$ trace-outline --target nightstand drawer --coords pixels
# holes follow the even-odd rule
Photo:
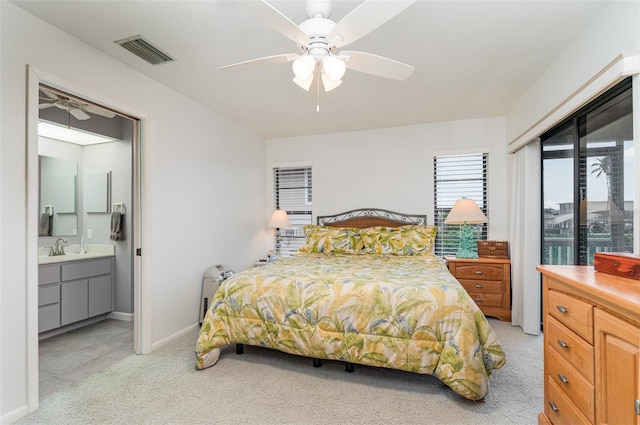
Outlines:
[[[493,280],[502,280],[504,277],[502,265],[473,264],[457,264],[455,276],[459,279],[470,279]]]
[[[477,305],[481,308],[488,307],[492,307],[499,308],[503,306],[503,298],[502,294],[498,294],[480,293],[469,292],[469,295]]]
[[[487,281],[471,280],[459,279],[459,281],[469,293],[497,294],[502,294],[503,292],[502,281],[493,281],[485,280]]]
[[[549,348],[555,350],[559,357],[564,359],[586,378],[590,383],[594,383],[594,350],[592,346],[571,331],[552,317],[548,317],[548,329],[546,329],[548,336],[548,342]]]

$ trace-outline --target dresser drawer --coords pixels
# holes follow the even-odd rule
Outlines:
[[[586,425],[590,425],[591,423],[579,410],[571,401],[560,389],[555,383],[551,377],[547,377],[548,395],[549,399],[545,406],[545,413],[554,425],[578,425],[582,424]]]
[[[504,280],[504,270],[502,265],[478,264],[457,264],[455,271],[455,276],[459,279],[470,279],[493,280]]]
[[[594,383],[594,348],[566,327],[552,317],[548,317],[548,328],[547,330],[549,350],[555,350],[559,357],[565,360],[587,379],[590,383]]]
[[[575,298],[569,295],[550,289],[548,297],[549,302],[548,307],[549,314],[591,344],[593,344],[593,305]]]
[[[567,362],[560,357],[554,350],[547,350],[548,355],[547,364],[549,377],[555,382],[559,389],[567,395],[581,412],[591,421],[595,422],[595,397],[594,386],[590,383]]]
[[[502,294],[503,292],[502,281],[485,281],[473,280],[459,279],[459,281],[464,287],[467,292],[481,293],[486,294]]]

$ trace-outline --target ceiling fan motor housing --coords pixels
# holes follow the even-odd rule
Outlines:
[[[318,61],[330,53],[331,47],[327,38],[328,35],[336,25],[336,23],[328,19],[318,18],[313,18],[302,22],[299,26],[302,31],[307,34],[310,40],[307,49],[308,53],[316,58]]]
[[[307,17],[312,18],[327,18],[330,16],[332,9],[331,0],[308,0],[305,5],[305,10]]]

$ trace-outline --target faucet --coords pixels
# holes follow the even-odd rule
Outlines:
[[[65,255],[64,248],[63,244],[67,243],[66,239],[62,237],[61,237],[56,240],[55,244],[55,248],[53,254],[54,256],[61,255]]]

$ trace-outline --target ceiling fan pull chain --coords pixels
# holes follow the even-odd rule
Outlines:
[[[320,92],[319,83],[320,77],[319,75],[317,79],[316,77],[316,89],[317,99],[316,112],[320,113],[319,112],[319,96]]]

